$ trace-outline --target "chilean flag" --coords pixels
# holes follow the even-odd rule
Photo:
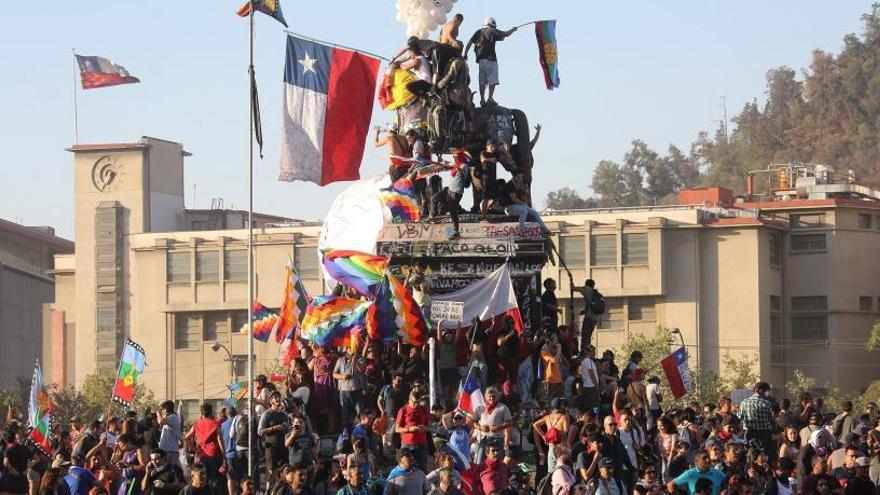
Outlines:
[[[284,80],[284,100],[282,122],[281,181],[308,181],[323,185],[337,181],[357,180],[372,112],[379,63],[378,59],[361,53],[317,43],[288,35]]]
[[[479,387],[476,375],[474,373],[472,364],[464,381],[460,386],[459,391],[459,401],[458,408],[473,417],[476,411],[481,407],[485,407],[485,403],[483,395]]]
[[[76,60],[80,70],[82,86],[84,90],[124,84],[140,83],[139,79],[130,75],[130,74],[123,66],[119,65],[108,59],[95,56],[89,56],[75,55]]]
[[[680,348],[662,360],[661,364],[674,397],[677,400],[692,391],[693,386],[687,360],[688,356],[684,346]]]

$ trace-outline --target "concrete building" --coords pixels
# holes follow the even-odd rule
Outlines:
[[[35,360],[42,357],[44,317],[43,305],[54,300],[55,282],[52,274],[55,254],[74,252],[74,245],[71,241],[55,236],[52,227],[28,227],[0,219],[0,390],[13,390],[18,387],[20,379],[30,381]]]
[[[862,346],[880,309],[880,284],[874,255],[880,243],[880,195],[820,192],[810,195],[775,196],[731,205],[732,194],[718,189],[686,192],[687,205],[545,213],[544,217],[577,284],[592,277],[609,302],[596,336],[600,348],[620,346],[628,332],[655,332],[658,326],[679,328],[690,350],[692,365],[720,372],[725,354],[755,356],[762,376],[779,385],[797,369],[846,389],[862,388],[880,369]],[[54,272],[57,283],[55,302],[49,306],[44,330],[47,382],[78,384],[91,372],[114,369],[125,336],[145,346],[148,366],[142,380],[158,397],[182,400],[185,416],[195,415],[199,401],[228,397],[225,384],[244,375],[247,340],[238,330],[246,320],[246,229],[235,211],[187,211],[183,205],[183,158],[188,155],[180,144],[147,137],[136,143],[74,146],[76,253],[56,256]],[[321,224],[257,215],[255,244],[256,298],[269,308],[281,305],[284,267],[292,259],[311,293],[320,293],[323,282],[316,249]],[[436,227],[386,229],[382,242],[413,241],[420,245],[450,243],[434,235]],[[555,265],[522,267],[559,280],[558,294],[568,320],[568,275]],[[256,345],[257,370],[270,369],[277,361],[278,345],[273,342]],[[516,245],[517,239],[506,234],[515,224],[497,224],[473,236]],[[439,286],[453,287],[442,278],[462,278],[457,268],[430,267]],[[469,277],[479,277],[493,268],[489,262],[465,268]],[[461,243],[473,242],[471,234],[463,234]],[[575,314],[583,302],[574,300]]]

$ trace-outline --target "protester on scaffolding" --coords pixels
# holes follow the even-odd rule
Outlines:
[[[588,278],[583,286],[576,286],[572,288],[572,292],[577,292],[581,294],[584,300],[584,313],[581,326],[581,332],[579,342],[579,348],[584,349],[591,343],[593,332],[597,324],[599,315],[596,310],[599,309],[595,303],[598,303],[601,296],[595,288],[595,281]],[[601,300],[602,309],[604,312],[604,299]]]
[[[495,104],[494,95],[496,86],[500,84],[496,48],[496,43],[505,39],[517,31],[517,27],[504,31],[498,30],[496,20],[492,17],[487,17],[484,22],[483,27],[474,33],[465,47],[465,59],[472,45],[475,49],[476,61],[479,66],[479,78],[481,107],[487,103],[485,95],[488,88],[488,100],[489,104]]]

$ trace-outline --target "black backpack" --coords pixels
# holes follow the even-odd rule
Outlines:
[[[590,308],[592,312],[596,315],[601,315],[605,313],[606,309],[606,302],[604,297],[599,291],[594,288],[592,291],[590,302]]]
[[[248,447],[249,425],[250,417],[241,417],[235,422],[234,437],[236,446],[241,447]],[[254,440],[259,440],[258,437]]]

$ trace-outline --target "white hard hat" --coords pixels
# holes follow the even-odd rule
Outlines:
[[[484,21],[484,26],[492,27],[496,27],[498,25],[497,24],[494,18],[494,17],[489,16],[491,17],[487,17]]]

